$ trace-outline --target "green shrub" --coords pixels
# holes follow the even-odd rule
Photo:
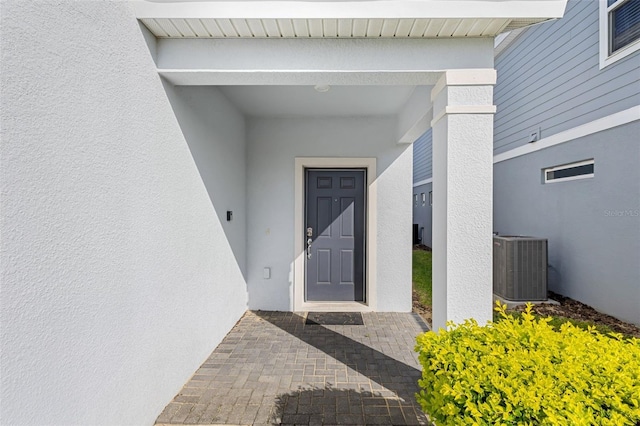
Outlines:
[[[423,369],[422,378],[419,382],[421,390],[416,396],[423,409],[438,426],[467,424],[472,425],[634,425],[640,422],[640,339],[624,339],[618,334],[603,335],[592,328],[585,331],[566,322],[556,332],[549,324],[550,318],[536,320],[529,305],[526,312],[517,318],[505,313],[506,306],[498,304],[497,310],[503,318],[500,322],[480,326],[472,319],[460,325],[449,324],[449,331],[428,332],[418,336],[416,349]]]
[[[563,323],[569,322],[580,329],[587,330],[591,327],[595,327],[596,331],[606,335],[615,334],[615,330],[605,324],[588,321],[577,320],[577,319],[554,315],[547,318],[552,318],[547,322],[557,331]],[[493,320],[495,322],[500,322],[503,318],[500,313],[494,311]],[[523,312],[513,311],[506,311],[515,318],[519,318]],[[536,313],[534,308],[532,313],[536,319],[544,318],[546,316]],[[629,338],[634,336],[622,334],[624,338]]]

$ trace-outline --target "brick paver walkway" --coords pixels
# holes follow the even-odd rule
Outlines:
[[[246,313],[158,418],[156,424],[207,424],[262,425],[270,424],[335,425],[415,425],[428,423],[414,399],[421,370],[414,352],[415,336],[427,329],[424,323],[415,313],[363,313],[364,325],[333,326],[307,325],[303,316],[292,313],[258,311]]]

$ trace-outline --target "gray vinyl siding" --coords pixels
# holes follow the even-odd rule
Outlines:
[[[429,202],[429,194],[432,190],[432,184],[428,183],[413,187],[413,194],[417,195],[418,199],[418,203],[413,208],[413,223],[418,224],[423,245],[431,247],[432,241],[432,207]],[[413,143],[413,180],[414,184],[432,177],[432,130],[429,129]],[[421,202],[421,195],[425,193],[426,202],[424,207]]]
[[[432,130],[429,129],[413,143],[413,182],[415,183],[432,177]]]
[[[532,130],[540,128],[542,138],[558,133],[640,104],[640,51],[599,70],[599,22],[597,1],[582,1],[570,0],[564,18],[559,20],[528,28],[496,59],[498,80],[494,93],[494,101],[498,108],[494,121],[494,153],[500,153],[528,143],[528,136]]]
[[[418,203],[413,205],[413,223],[418,225],[422,244],[431,247],[432,245],[432,207],[429,202],[429,194],[432,190],[432,183],[428,183],[413,188],[413,194],[417,195],[418,199]],[[424,206],[421,202],[421,194],[425,194],[426,201]]]

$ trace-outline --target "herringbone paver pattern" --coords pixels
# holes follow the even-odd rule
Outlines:
[[[157,419],[157,424],[212,424],[255,425],[277,424],[326,425],[415,425],[428,423],[415,400],[420,370],[414,350],[416,336],[427,329],[424,323],[416,314],[390,313],[363,313],[364,325],[335,326],[305,325],[304,316],[290,312],[247,312]]]

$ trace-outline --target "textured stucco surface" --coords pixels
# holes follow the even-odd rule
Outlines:
[[[246,288],[234,250],[243,236],[232,235],[230,244],[198,170],[169,103],[137,23],[127,3],[120,2],[2,1],[2,117],[1,169],[2,201],[0,258],[2,265],[1,304],[1,424],[150,424],[246,309]],[[243,138],[236,119],[221,131],[221,137]]]
[[[445,114],[433,127],[433,235],[433,329],[443,328],[448,320],[459,323],[468,318],[475,318],[481,325],[492,318],[492,229],[492,141],[493,119],[491,114],[466,114]],[[469,105],[492,105],[491,85],[463,87],[445,87],[434,101],[434,117],[442,111],[436,108],[436,104],[443,108],[447,105],[446,99],[465,106],[465,98],[469,98]]]
[[[447,38],[418,40],[408,39],[302,39],[265,39],[160,39],[158,43],[158,68],[169,69],[241,70],[304,70],[308,71],[357,70],[375,71],[384,70],[431,70],[438,71],[450,68],[491,68],[493,64],[493,42],[488,38]],[[360,79],[366,82],[369,76],[359,75]]]
[[[201,177],[207,189],[209,196],[240,270],[244,275],[246,260],[246,157],[245,118],[217,87],[194,87],[174,86],[165,82],[166,91]],[[235,281],[240,277],[233,275],[226,278],[225,281]],[[232,220],[227,222],[226,211],[232,211]]]
[[[291,310],[293,306],[292,297],[292,266],[295,254],[293,229],[294,213],[294,175],[295,157],[377,157],[378,218],[377,237],[377,307],[379,311],[393,311],[406,312],[411,310],[411,204],[412,150],[410,145],[395,144],[396,117],[346,117],[341,118],[252,118],[248,120],[247,132],[248,136],[248,208],[247,233],[249,237],[247,274],[250,309]],[[262,279],[263,267],[271,267],[271,279]]]
[[[588,304],[601,311],[627,321],[640,325],[640,171],[638,164],[640,149],[638,142],[640,122],[636,122],[594,134],[533,153],[495,164],[494,175],[494,229],[501,234],[531,235],[548,239],[549,255],[549,289]],[[594,178],[544,184],[542,174],[544,168],[591,158],[595,161]]]

